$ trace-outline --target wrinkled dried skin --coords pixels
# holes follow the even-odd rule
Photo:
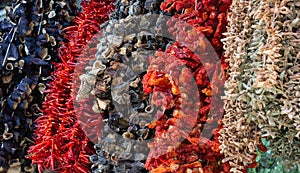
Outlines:
[[[94,110],[101,114],[106,124],[97,144],[95,146],[96,154],[90,157],[93,164],[92,169],[93,172],[124,172],[128,171],[139,172],[147,172],[144,167],[145,160],[149,150],[147,146],[147,140],[152,139],[152,130],[146,126],[153,120],[152,114],[156,111],[155,105],[149,105],[149,95],[143,94],[142,78],[147,67],[148,57],[154,53],[158,48],[164,49],[169,40],[163,40],[155,35],[156,19],[148,18],[149,14],[141,17],[131,16],[116,21],[110,20],[103,29],[103,34],[98,43],[95,61],[90,61],[90,66],[86,67],[86,73],[82,75],[82,84],[80,88],[83,91],[87,91],[93,88],[89,95],[94,95],[97,99],[97,106]],[[84,76],[96,75],[96,82],[93,84],[84,81]],[[123,145],[126,143],[132,147],[127,148]],[[138,31],[146,25],[149,28]]]

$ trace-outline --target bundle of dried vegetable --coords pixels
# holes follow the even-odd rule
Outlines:
[[[1,148],[0,150],[1,170],[5,171],[30,172],[35,172],[35,167],[30,165],[31,161],[25,158],[28,149],[34,142],[33,131],[35,126],[32,122],[41,115],[40,108],[44,95],[45,85],[48,83],[50,74],[53,70],[52,63],[58,62],[57,50],[63,38],[61,34],[63,28],[69,26],[73,17],[71,17],[77,15],[77,7],[74,1],[27,0],[29,1],[18,1],[10,7],[6,7],[6,19],[0,23],[1,43],[0,60],[1,65],[0,74],[1,118],[0,116],[1,126]]]
[[[229,164],[220,164],[219,159],[223,158],[219,151],[218,134],[218,122],[223,116],[222,101],[217,99],[222,93],[222,88],[225,78],[224,71],[227,65],[223,60],[222,53],[223,51],[221,42],[222,34],[226,29],[226,17],[231,1],[177,1],[171,0],[163,3],[161,7],[164,12],[169,13],[179,19],[187,22],[187,25],[173,19],[167,22],[169,26],[168,30],[177,38],[177,42],[170,46],[164,53],[159,50],[151,61],[148,71],[143,80],[144,90],[145,93],[153,93],[152,99],[152,103],[163,108],[154,116],[157,117],[149,127],[155,127],[155,141],[149,144],[150,152],[145,167],[153,172],[229,172]],[[194,79],[196,83],[196,87],[192,85]],[[205,41],[204,35],[209,41]]]
[[[147,172],[144,168],[144,164],[149,151],[147,144],[147,140],[151,139],[153,132],[145,125],[151,123],[153,111],[156,109],[149,102],[149,96],[143,93],[142,77],[148,65],[147,58],[159,49],[165,50],[167,45],[171,40],[161,37],[159,26],[161,25],[164,16],[153,15],[153,11],[149,10],[148,6],[138,5],[131,5],[127,8],[133,9],[134,13],[129,16],[118,17],[118,7],[111,15],[111,19],[106,25],[97,48],[96,60],[90,62],[90,66],[86,67],[87,72],[81,76],[82,85],[77,95],[78,99],[88,97],[89,94],[96,96],[96,101],[94,104],[94,111],[101,114],[105,125],[98,143],[95,146],[96,154],[89,157],[93,163],[92,172]],[[86,81],[96,81],[96,83],[88,82]],[[126,0],[121,3],[128,3]],[[129,4],[135,4],[133,1]]]
[[[253,84],[253,73],[255,73],[254,66],[256,59],[252,52],[257,51],[257,47],[261,46],[265,46],[266,42],[265,37],[267,32],[260,30],[265,27],[259,26],[265,24],[263,20],[261,22],[257,19],[258,13],[261,18],[261,11],[265,7],[264,2],[256,1],[233,1],[231,8],[232,11],[229,16],[228,32],[224,34],[227,38],[223,39],[225,50],[225,56],[229,58],[227,60],[229,63],[229,77],[225,84],[225,94],[224,98],[225,102],[224,106],[226,113],[222,121],[223,125],[223,129],[220,130],[220,135],[219,139],[221,143],[220,149],[225,156],[224,162],[229,162],[230,166],[232,167],[230,171],[238,173],[243,172],[249,165],[253,164],[256,156],[256,148],[261,145],[260,138],[261,138],[261,134],[255,121],[253,121],[253,117],[257,116],[259,119],[259,115],[255,114],[252,108],[257,102],[253,103],[254,99],[253,92],[251,88]],[[252,56],[249,55],[251,51]]]
[[[271,111],[269,117],[273,120],[268,122],[267,129],[265,132],[264,136],[268,136],[270,143],[270,149],[279,160],[282,161],[285,166],[290,167],[297,165],[300,169],[300,116],[299,118],[300,110],[300,86],[299,88],[300,79],[300,18],[299,14],[300,10],[300,1],[291,1],[276,1],[275,5],[272,4],[271,9],[275,14],[276,18],[272,24],[272,30],[268,30],[268,35],[273,35],[268,39],[271,45],[264,52],[269,56],[266,60],[266,64],[275,68],[277,75],[276,81],[278,86],[277,91],[273,92],[277,94],[277,97],[274,96],[269,99],[280,100],[280,107],[276,107],[276,114]]]
[[[73,103],[74,99],[73,90],[73,80],[77,80],[78,75],[74,73],[78,59],[81,54],[85,55],[89,52],[84,52],[84,46],[90,41],[94,34],[100,32],[100,25],[108,19],[109,14],[112,10],[112,1],[90,0],[92,1],[83,1],[81,4],[83,11],[74,19],[75,25],[64,29],[64,35],[67,41],[65,41],[60,49],[59,53],[62,63],[56,63],[55,66],[56,70],[52,74],[53,79],[46,90],[47,95],[42,110],[43,115],[36,120],[37,128],[35,132],[36,136],[34,145],[30,147],[30,157],[33,161],[33,163],[37,163],[39,172],[50,168],[56,172],[90,172],[90,162],[88,158],[93,152],[93,147],[91,143],[80,126],[78,119],[78,117],[81,112],[75,112]],[[84,59],[79,63],[83,63]]]
[[[283,105],[288,103],[289,99],[293,100],[296,95],[297,90],[289,92],[285,92],[284,87],[293,83],[294,76],[289,82],[288,75],[297,75],[297,72],[292,72],[293,66],[298,66],[297,55],[299,49],[296,45],[297,38],[297,34],[293,28],[300,24],[295,11],[299,10],[299,3],[292,1],[267,1],[251,1],[242,6],[237,2],[236,6],[233,6],[231,22],[229,26],[229,32],[224,42],[229,59],[230,67],[230,78],[226,84],[225,109],[228,111],[223,120],[224,126],[220,133],[222,144],[221,149],[226,156],[225,161],[229,160],[234,167],[231,172],[241,172],[245,167],[251,163],[256,155],[256,147],[264,151],[267,149],[261,145],[260,138],[263,137],[270,141],[270,149],[278,156],[280,160],[285,160],[289,163],[299,163],[299,141],[297,138],[297,131],[292,118],[297,111],[297,106],[290,105],[283,109]],[[241,22],[235,15],[241,16],[241,9],[248,9],[244,13],[247,19],[247,25],[246,32],[235,29],[245,27],[245,22]],[[232,48],[232,45],[240,45],[236,48]]]

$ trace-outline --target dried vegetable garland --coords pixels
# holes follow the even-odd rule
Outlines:
[[[206,42],[202,39],[200,43],[200,49],[209,55],[200,57],[193,52],[190,48],[179,42],[172,45],[166,50],[167,55],[157,52],[157,58],[152,62],[155,68],[150,66],[143,80],[144,88],[145,93],[150,93],[154,90],[163,92],[160,97],[165,98],[165,100],[175,100],[174,103],[153,98],[155,104],[174,105],[174,111],[169,115],[165,116],[152,124],[156,127],[155,136],[155,141],[149,145],[151,150],[146,163],[146,168],[154,172],[222,172],[229,172],[229,164],[220,164],[219,160],[223,157],[219,152],[219,144],[217,140],[219,127],[218,122],[222,117],[222,105],[221,101],[211,107],[212,103],[212,95],[216,96],[221,95],[223,85],[225,78],[224,74],[218,72],[223,71],[226,67],[222,55],[222,44],[220,41],[222,34],[226,29],[226,18],[228,9],[231,3],[230,1],[201,1],[197,2],[185,1],[166,1],[161,6],[164,11],[168,13],[179,14],[174,16],[192,25],[195,29],[203,34],[210,42],[218,56],[213,56],[212,52],[206,49]],[[196,32],[189,32],[185,34],[180,31],[186,29],[179,24],[174,24],[171,19],[169,30],[180,39],[183,43],[190,42],[195,38],[195,34],[199,36]],[[164,74],[155,70],[156,66],[160,66],[167,71],[177,71],[171,68],[177,67],[176,62],[168,62],[167,57],[173,57],[189,68],[183,68],[181,73],[171,76],[177,76],[171,79]],[[198,98],[191,96],[193,91],[199,91],[198,96],[200,100],[200,109],[196,111],[199,117],[192,117],[188,115],[194,115],[193,108],[197,107],[197,102],[194,102],[187,107],[178,109],[177,100],[183,100],[186,96],[193,101]],[[192,124],[184,124],[197,118],[196,124],[190,134],[186,134],[182,128]],[[183,136],[186,139],[175,148],[168,147],[173,143]],[[193,75],[196,80],[197,86],[196,90],[187,84],[191,83]],[[220,108],[215,115],[209,114],[210,109],[217,109]],[[178,91],[180,84],[184,86]],[[222,64],[218,63],[220,57]],[[167,154],[159,154],[165,152],[167,149]],[[216,89],[214,94],[212,88]],[[176,127],[176,122],[183,122],[179,123]],[[169,106],[164,109],[170,109]],[[187,75],[192,72],[191,76]],[[164,112],[159,113],[164,115]],[[165,87],[163,91],[160,90]],[[187,90],[184,89],[191,88]]]
[[[294,13],[298,4],[294,2],[266,1],[253,1],[241,3],[237,1],[233,6],[231,20],[228,31],[227,36],[224,40],[230,68],[229,79],[226,83],[225,109],[228,111],[223,120],[224,128],[220,131],[222,144],[221,149],[226,157],[224,161],[229,161],[232,166],[232,172],[241,172],[247,165],[251,164],[256,154],[256,147],[265,152],[266,148],[261,145],[260,138],[265,136],[270,142],[270,149],[274,151],[276,155],[281,156],[280,159],[292,159],[292,163],[297,163],[297,159],[299,140],[295,138],[297,132],[291,119],[286,116],[282,116],[280,109],[285,101],[281,97],[285,95],[283,85],[288,64],[295,65],[289,60],[288,56],[296,56],[297,53],[292,53],[294,50],[293,45],[287,45],[288,49],[283,45],[290,42],[283,39],[285,35],[292,40],[298,40],[293,37],[293,25],[288,25],[290,30],[286,29],[282,22],[288,18],[297,23],[297,17]],[[245,17],[247,22],[242,22],[237,16]],[[286,52],[283,56],[284,50],[292,50],[291,54]],[[286,5],[291,6],[291,10],[287,10]],[[237,47],[232,47],[232,45],[237,45]],[[289,156],[282,157],[287,154]],[[292,38],[288,36],[292,35]]]
[[[269,50],[279,54],[276,56],[272,56],[265,50],[271,58],[272,62],[267,61],[270,65],[274,66],[273,62],[277,62],[275,67],[278,74],[276,81],[280,85],[278,92],[278,97],[274,98],[275,100],[282,96],[284,97],[278,99],[281,100],[279,113],[276,115],[272,115],[273,120],[276,125],[265,133],[269,136],[270,145],[270,149],[279,160],[289,167],[296,165],[300,168],[300,149],[299,151],[300,143],[299,138],[300,133],[299,125],[300,101],[299,103],[300,89],[298,85],[300,81],[300,71],[299,67],[300,53],[300,47],[299,43],[300,39],[300,20],[299,16],[300,6],[300,2],[288,1],[276,1],[276,4],[272,7],[276,16],[272,27],[278,29],[270,31],[269,35],[274,35],[269,39],[277,43],[276,50],[275,52],[275,47],[271,45]],[[269,124],[273,125],[271,121]],[[280,70],[277,69],[279,66]]]
[[[99,139],[99,143],[95,145],[96,154],[89,157],[93,163],[92,172],[147,172],[144,167],[145,160],[149,151],[146,140],[150,139],[152,132],[145,126],[151,122],[154,109],[153,105],[149,105],[148,98],[143,92],[142,85],[142,78],[147,65],[147,56],[159,48],[164,50],[169,40],[160,36],[160,31],[158,26],[162,23],[162,16],[152,15],[157,10],[153,4],[160,3],[155,1],[151,1],[152,5],[138,1],[134,2],[118,1],[114,11],[111,15],[111,19],[106,25],[98,45],[98,51],[96,55],[96,61],[91,61],[89,66],[85,69],[91,69],[81,76],[82,81],[88,78],[92,81],[96,80],[96,84],[84,82],[83,81],[77,96],[83,98],[90,93],[85,91],[91,91],[91,94],[96,96],[95,111],[101,114],[106,124]],[[124,5],[129,9],[128,13],[120,15],[119,10]]]
[[[29,157],[38,167],[39,173],[46,169],[51,169],[57,172],[90,172],[90,165],[93,172],[149,172],[155,173],[172,172],[228,172],[241,173],[256,165],[257,148],[265,153],[266,147],[261,143],[261,138],[268,140],[272,155],[287,166],[300,165],[299,152],[300,119],[298,115],[300,110],[299,37],[300,18],[299,13],[300,3],[292,0],[233,1],[229,14],[230,0],[181,1],[177,0],[157,1],[122,0],[102,2],[94,0],[82,2],[83,10],[75,20],[75,26],[68,27],[77,11],[76,1],[36,0],[17,2],[7,9],[7,18],[0,23],[0,76],[0,123],[1,141],[0,156],[0,171],[17,172],[34,172],[35,168],[25,156],[30,146]],[[192,29],[174,18],[168,21],[167,30],[176,37],[177,42],[158,36],[163,30],[162,23],[166,22],[163,15],[173,16],[191,25]],[[223,88],[227,69],[229,77],[225,85],[225,115],[223,119],[223,102],[215,98],[223,94]],[[222,33],[226,31],[227,17],[229,21],[223,42],[227,61],[223,55]],[[214,50],[210,49],[205,40],[199,32],[208,39]],[[101,40],[93,37],[96,33],[103,33]],[[58,53],[57,49],[60,41],[65,42]],[[37,124],[36,137],[32,134],[35,127],[35,119]],[[199,50],[207,54],[203,55],[196,54]],[[155,18],[150,14],[162,14]],[[65,41],[61,30],[66,27],[64,31]],[[46,93],[46,100],[40,108]],[[149,57],[149,51],[155,54]],[[50,75],[54,67],[56,71]]]
[[[222,119],[223,127],[220,131],[220,135],[219,139],[221,143],[220,149],[225,156],[224,162],[228,161],[231,166],[231,172],[240,172],[244,171],[246,166],[250,165],[255,160],[256,154],[256,149],[260,142],[261,135],[257,128],[256,123],[251,121],[250,116],[247,111],[248,103],[245,99],[249,97],[245,88],[250,77],[243,73],[250,73],[248,62],[251,60],[248,56],[247,48],[251,42],[253,32],[252,26],[250,14],[252,9],[254,13],[255,4],[256,5],[260,3],[257,1],[233,1],[231,8],[231,10],[228,28],[228,32],[224,34],[227,36],[223,41],[226,50],[225,54],[228,58],[229,66],[229,77],[225,84],[226,89],[224,98],[225,102],[225,107],[226,113]],[[259,44],[260,38],[257,38]],[[241,83],[245,81],[245,84]]]
[[[89,170],[90,163],[88,158],[93,152],[92,144],[87,137],[81,128],[77,117],[80,112],[75,112],[73,103],[74,99],[72,93],[74,80],[78,80],[74,71],[77,64],[76,63],[81,53],[85,55],[83,48],[92,37],[96,33],[100,31],[100,25],[107,20],[109,14],[112,9],[112,1],[93,1],[83,1],[82,4],[83,12],[78,14],[80,15],[74,19],[75,25],[69,27],[64,30],[64,35],[68,41],[64,43],[60,50],[59,55],[63,63],[55,64],[56,71],[52,74],[53,80],[48,86],[46,93],[48,93],[42,109],[43,115],[36,120],[37,125],[35,143],[29,150],[33,163],[37,163],[39,172],[50,168],[57,172],[90,172]]]
[[[63,41],[63,36],[61,35],[62,29],[70,25],[74,15],[77,15],[77,7],[75,1],[27,0],[29,1],[18,1],[10,7],[6,7],[7,15],[0,25],[1,52],[0,56],[1,66],[0,72],[1,78],[0,82],[1,114],[1,147],[0,151],[1,171],[34,172],[36,167],[31,165],[31,161],[25,158],[28,149],[34,142],[33,131],[35,126],[32,122],[41,115],[40,108],[44,95],[45,85],[48,83],[50,75],[53,70],[52,65],[53,62],[58,62],[57,50],[59,46],[59,42]]]

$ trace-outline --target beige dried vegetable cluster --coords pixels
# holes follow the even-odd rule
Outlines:
[[[271,140],[270,149],[274,152],[275,156],[282,160],[287,167],[294,166],[296,163],[300,169],[300,94],[300,28],[300,1],[285,0],[278,2],[278,7],[274,9],[276,11],[277,15],[274,25],[280,29],[280,33],[276,34],[280,47],[279,51],[282,57],[279,60],[279,66],[282,72],[278,81],[281,85],[283,93],[283,97],[279,99],[283,102],[280,105],[280,116],[275,116],[274,121],[279,124],[274,128],[273,132],[276,136],[276,138]]]
[[[224,98],[226,114],[223,121],[225,127],[220,132],[221,150],[225,155],[224,161],[229,161],[232,167],[231,172],[239,172],[250,163],[247,159],[243,159],[251,156],[255,156],[255,151],[260,142],[260,135],[268,139],[271,143],[270,149],[274,152],[277,157],[289,164],[299,163],[300,153],[299,132],[300,128],[299,109],[299,79],[299,54],[299,17],[299,2],[294,1],[264,0],[263,1],[237,2],[233,2],[230,21],[226,38],[223,40],[230,67],[229,72],[230,77],[226,83],[226,90]],[[237,17],[245,18],[245,20],[241,20]],[[247,35],[242,34],[246,31]],[[242,129],[246,129],[245,133]]]
[[[225,157],[222,162],[229,162],[230,166],[232,167],[230,171],[236,173],[241,173],[247,166],[251,164],[256,154],[256,147],[260,142],[260,132],[257,131],[256,123],[249,119],[250,115],[248,111],[248,106],[249,98],[248,92],[249,70],[251,67],[248,65],[251,59],[248,55],[248,51],[247,46],[249,48],[254,29],[250,27],[253,25],[250,15],[259,2],[253,1],[233,0],[231,8],[231,12],[229,15],[229,21],[227,29],[227,33],[223,34],[227,37],[223,41],[225,50],[226,50],[225,54],[228,58],[227,60],[229,64],[229,77],[225,84],[225,95],[223,98],[225,102],[224,109],[225,107],[226,113],[222,121],[224,128],[220,130],[220,135],[219,139],[221,144],[220,148]]]

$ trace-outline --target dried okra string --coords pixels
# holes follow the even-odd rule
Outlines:
[[[287,96],[288,91],[284,90],[283,83],[290,83],[289,78],[284,75],[288,75],[288,68],[296,64],[296,60],[290,57],[296,57],[297,53],[292,51],[297,50],[293,41],[293,28],[298,24],[292,25],[282,23],[288,18],[290,22],[298,22],[295,13],[297,2],[263,1],[250,1],[241,6],[241,3],[236,3],[232,10],[231,22],[224,43],[226,47],[226,52],[229,59],[229,79],[226,83],[225,109],[227,112],[223,120],[224,128],[220,132],[221,150],[226,155],[225,161],[229,161],[233,168],[230,172],[240,172],[250,165],[256,156],[257,149],[264,151],[267,149],[261,144],[260,138],[264,136],[270,143],[269,148],[278,159],[287,163],[299,163],[298,153],[299,141],[297,138],[297,131],[292,118],[287,115],[283,116],[287,110],[292,110],[292,105],[287,109],[281,109],[291,96]],[[248,19],[243,23],[237,16]],[[286,4],[293,10],[287,10]],[[237,47],[232,47],[232,45],[237,45]],[[241,10],[247,10],[242,13]]]
[[[225,102],[224,108],[226,112],[223,119],[222,118],[223,128],[219,131],[220,135],[219,139],[221,143],[220,149],[225,156],[224,162],[229,162],[231,168],[230,172],[236,172],[234,173],[244,172],[247,167],[251,166],[255,159],[257,153],[256,148],[260,143],[261,133],[258,129],[257,124],[251,120],[252,111],[248,112],[252,105],[248,102],[252,100],[248,94],[251,80],[250,75],[253,71],[251,71],[251,66],[252,57],[249,56],[248,47],[253,47],[257,45],[252,43],[254,35],[260,34],[254,32],[254,29],[250,26],[258,24],[252,19],[256,9],[261,9],[259,1],[236,1],[234,0],[232,4],[227,33],[225,33],[226,38],[223,40],[225,48],[225,55],[229,64],[228,73],[229,73],[229,77],[225,84],[225,95],[223,98]],[[256,38],[258,45],[260,42],[260,38]]]
[[[80,126],[78,119],[80,112],[75,112],[74,107],[73,83],[77,80],[77,74],[74,74],[74,70],[77,64],[76,64],[81,53],[85,56],[84,47],[96,33],[100,31],[100,25],[108,19],[108,15],[112,10],[112,1],[93,0],[89,1],[84,1],[80,4],[83,10],[74,20],[74,25],[64,29],[64,35],[66,39],[59,50],[59,57],[63,63],[56,63],[54,67],[56,69],[52,74],[53,79],[47,86],[47,95],[41,110],[43,114],[36,120],[37,126],[35,133],[36,136],[34,145],[29,148],[30,158],[37,164],[39,173],[46,169],[51,169],[56,172],[73,172],[75,173],[90,172],[90,166],[91,164],[88,158],[93,152],[93,146]]]
[[[35,172],[35,166],[31,165],[31,161],[26,158],[27,151],[33,143],[34,137],[33,133],[35,126],[33,123],[41,114],[40,109],[44,96],[44,91],[49,80],[50,75],[53,70],[52,63],[60,61],[57,55],[57,50],[59,46],[59,42],[63,41],[64,39],[61,33],[63,28],[69,26],[74,15],[77,15],[77,7],[75,1],[27,0],[29,1],[16,1],[12,6],[6,7],[7,12],[6,17],[0,24],[1,39],[0,64],[0,76],[1,115],[0,119],[1,123],[1,140],[0,157],[1,163],[0,167],[2,171]]]
[[[300,37],[300,18],[299,14],[300,8],[300,3],[295,1],[274,1],[275,5],[272,4],[271,9],[275,11],[276,17],[272,24],[275,29],[271,30],[268,34],[273,36],[268,39],[270,43],[275,42],[274,46],[270,44],[269,49],[264,50],[269,57],[266,60],[266,64],[274,68],[278,74],[276,81],[278,86],[278,90],[272,87],[272,91],[276,93],[277,97],[273,96],[272,99],[281,101],[280,106],[277,110],[276,114],[271,111],[270,114],[273,120],[268,122],[268,126],[272,127],[266,133],[269,137],[267,138],[270,143],[269,149],[272,151],[276,158],[289,168],[294,167],[296,164],[299,172],[300,166],[300,149],[299,151],[300,143],[300,121],[299,117],[300,111],[300,89],[299,85],[300,79],[300,43],[299,45]],[[274,52],[272,56],[269,51]],[[275,139],[272,135],[276,136]]]

